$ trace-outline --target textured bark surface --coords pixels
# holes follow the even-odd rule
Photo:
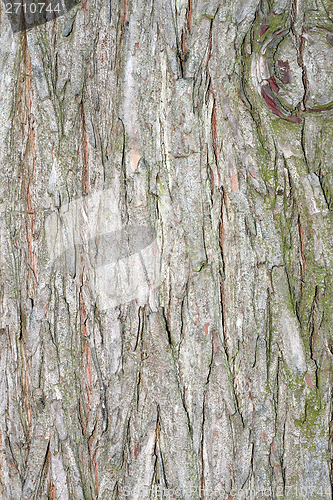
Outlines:
[[[1,3],[0,18],[0,246],[0,499],[96,500],[165,498],[194,499],[332,499],[332,458],[333,264],[332,260],[333,158],[333,7],[328,0],[219,0],[88,0],[56,20],[14,35]]]

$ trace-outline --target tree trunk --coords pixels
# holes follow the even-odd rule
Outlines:
[[[1,4],[0,31],[1,284],[0,293],[0,498],[5,500],[211,499],[332,499],[332,454],[333,264],[332,260],[333,158],[333,10],[328,0],[210,0],[86,0],[54,20],[16,26]]]

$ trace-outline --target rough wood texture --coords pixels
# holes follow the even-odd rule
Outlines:
[[[332,458],[333,264],[332,260],[333,158],[333,7],[328,0],[211,0],[88,0],[55,21],[13,35],[2,3],[0,14],[0,240],[1,244],[0,313],[0,499],[89,500],[178,498],[187,500],[210,499],[332,499]]]

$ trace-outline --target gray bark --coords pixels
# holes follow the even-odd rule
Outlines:
[[[91,0],[78,5],[56,20],[13,34],[3,3],[0,12],[0,212],[1,277],[0,282],[0,499],[94,500],[163,498],[196,499],[332,499],[332,434],[333,286],[332,280],[333,136],[331,123],[333,103],[333,9],[327,0],[235,0],[109,0]]]

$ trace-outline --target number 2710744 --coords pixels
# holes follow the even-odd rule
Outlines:
[[[55,4],[55,5],[43,3],[28,3],[30,4],[24,3],[17,2],[13,3],[6,3],[5,8],[6,6],[6,14],[19,14],[21,9],[25,13],[30,13],[32,14],[46,12],[50,13],[54,12],[60,14],[60,7],[59,3]]]

